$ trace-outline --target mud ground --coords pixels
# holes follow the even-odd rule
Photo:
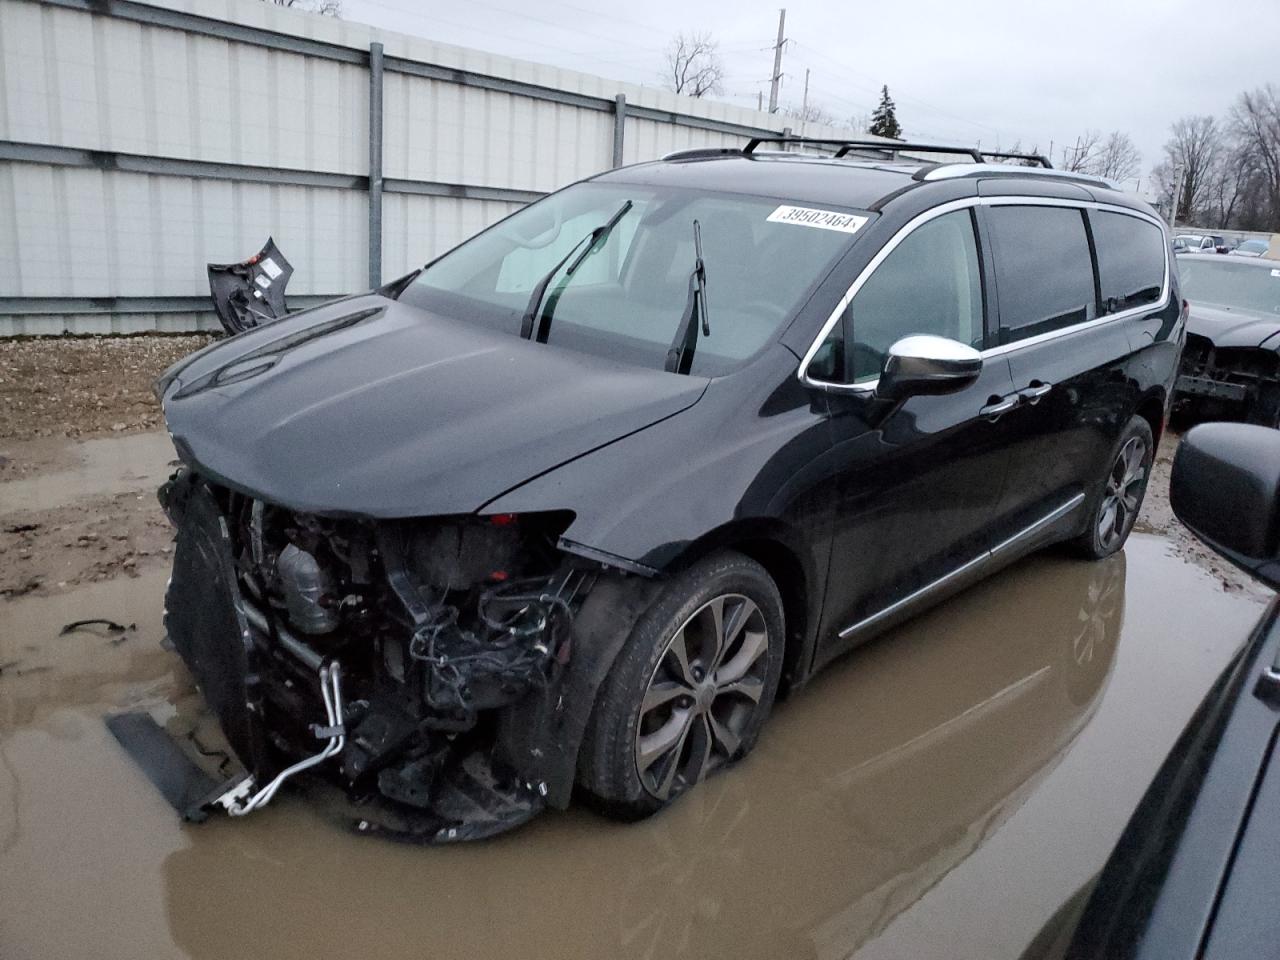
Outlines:
[[[176,360],[211,342],[208,334],[174,336],[88,337],[0,339],[0,598],[69,589],[85,583],[138,574],[140,567],[170,552],[168,527],[153,496],[171,452],[162,432],[162,416],[151,389],[155,378]],[[106,443],[103,438],[123,438],[123,444]],[[133,438],[146,432],[150,437],[137,443]]]
[[[292,793],[250,818],[184,827],[104,730],[104,714],[147,709],[177,737],[200,736],[207,718],[179,661],[161,647],[160,613],[172,542],[153,492],[170,471],[171,448],[158,423],[148,381],[181,349],[175,338],[145,338],[139,357],[121,358],[127,341],[102,338],[72,361],[54,357],[48,341],[0,346],[1,392],[17,370],[52,369],[67,407],[42,394],[21,418],[5,403],[0,430],[0,665],[0,955],[4,960],[373,956],[614,958],[639,957],[1016,958],[1058,908],[1091,880],[1176,734],[1259,615],[1267,593],[1202,548],[1170,514],[1167,493],[1174,438],[1162,443],[1139,528],[1122,554],[1098,565],[1047,554],[1032,557],[843,659],[776,712],[754,756],[649,822],[621,827],[575,806],[492,843],[448,849],[404,847],[360,837]],[[98,625],[63,634],[67,622],[102,617],[124,629]]]
[[[159,505],[154,492],[171,471],[172,448],[165,433],[153,432],[87,440],[43,439],[32,441],[0,441],[0,449],[15,467],[15,479],[0,479],[0,602],[30,593],[44,594],[65,592],[86,583],[99,582],[120,576],[135,577],[151,565],[164,565],[172,549],[172,530]]]

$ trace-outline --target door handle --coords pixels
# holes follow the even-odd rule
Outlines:
[[[1017,392],[1017,396],[1025,400],[1030,404],[1034,405],[1044,396],[1052,390],[1053,385],[1046,383],[1035,383]]]
[[[979,415],[993,420],[1015,408],[1021,402],[1018,393],[1012,393],[996,400],[979,409]]]

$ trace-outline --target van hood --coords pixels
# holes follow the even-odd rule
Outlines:
[[[435,314],[375,294],[338,301],[219,342],[174,365],[158,382],[168,427],[180,456],[200,473],[251,496],[307,513],[393,517],[469,513],[522,482],[691,407],[706,389],[707,379],[620,364]]]
[[[1238,310],[1231,310],[1204,304],[1191,303],[1187,332],[1207,338],[1218,348],[1255,347],[1266,345],[1272,347],[1280,346],[1280,319],[1274,315]]]

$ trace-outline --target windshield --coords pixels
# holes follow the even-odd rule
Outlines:
[[[1280,268],[1257,267],[1257,261],[1241,262],[1224,257],[1219,260],[1184,260],[1179,266],[1184,295],[1189,301],[1233,309],[1268,314],[1280,314]]]
[[[869,215],[847,210],[800,208],[767,198],[615,183],[582,183],[533,204],[435,261],[400,295],[403,302],[519,334],[534,289],[560,261],[569,258],[549,283],[538,314],[546,323],[547,343],[662,369],[687,305],[695,262],[694,221],[700,226],[710,333],[699,335],[690,373],[716,376],[733,368],[762,348],[798,310],[808,293],[850,243]],[[630,206],[572,273],[570,267],[594,230],[608,223],[629,200]]]
[[[1268,248],[1268,244],[1266,241],[1254,239],[1255,240],[1247,240],[1241,243],[1236,249],[1243,252],[1249,252],[1264,253]]]

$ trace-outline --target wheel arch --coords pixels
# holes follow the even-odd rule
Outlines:
[[[1165,424],[1165,413],[1166,407],[1164,391],[1156,388],[1146,394],[1139,402],[1135,411],[1135,415],[1140,416],[1148,422],[1152,434],[1154,447],[1158,449]]]
[[[782,522],[769,520],[737,520],[712,530],[689,545],[663,571],[669,574],[685,569],[712,553],[723,550],[737,551],[760,564],[777,586],[782,600],[785,625],[783,673],[783,689],[794,686],[803,679],[812,645],[812,635],[818,621],[816,586],[821,582],[813,563],[807,563],[798,537]]]

